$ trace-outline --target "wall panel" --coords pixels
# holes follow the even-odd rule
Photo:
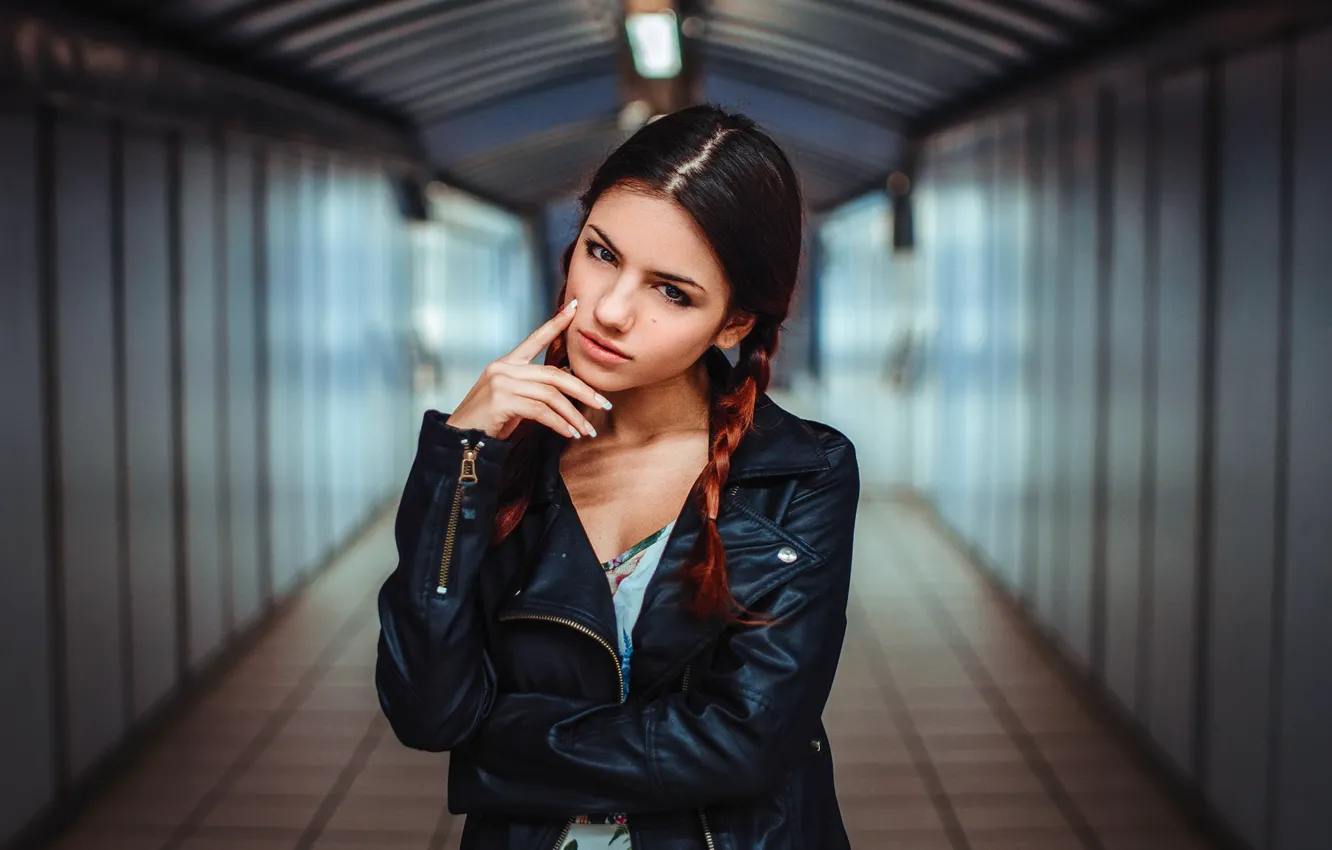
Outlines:
[[[1199,478],[1201,470],[1205,220],[1204,142],[1207,78],[1202,70],[1191,70],[1161,81],[1155,110],[1159,136],[1158,172],[1159,191],[1153,199],[1157,224],[1155,288],[1149,308],[1154,314],[1147,369],[1155,371],[1155,395],[1149,402],[1154,414],[1149,425],[1152,446],[1152,473],[1148,480],[1153,506],[1147,563],[1147,653],[1150,671],[1145,683],[1148,707],[1147,724],[1165,752],[1180,768],[1191,770],[1194,757],[1193,734],[1197,680],[1195,665],[1198,580]]]
[[[1274,49],[1228,60],[1221,68],[1222,104],[1219,197],[1219,243],[1216,325],[1214,494],[1211,545],[1208,682],[1209,725],[1206,785],[1224,815],[1243,836],[1256,844],[1262,838],[1267,789],[1267,733],[1271,721],[1268,685],[1271,646],[1277,434],[1279,319],[1282,55]]]
[[[271,502],[272,555],[275,594],[284,595],[299,578],[304,519],[300,504],[301,449],[298,414],[300,367],[295,331],[298,319],[297,280],[297,171],[290,157],[273,151],[268,159],[267,226],[268,260],[267,304],[269,351],[269,458]]]
[[[78,776],[106,753],[125,727],[123,618],[119,532],[120,494],[116,441],[119,426],[114,364],[116,360],[112,279],[111,137],[107,125],[61,116],[55,127],[55,235],[56,308],[59,409],[61,514],[66,686],[69,704],[68,748],[71,773]]]
[[[223,301],[226,312],[227,438],[228,477],[226,486],[232,604],[235,627],[244,627],[263,610],[266,592],[261,573],[258,447],[259,431],[259,401],[258,346],[261,329],[257,328],[255,218],[255,163],[252,143],[233,137],[226,145],[225,199],[226,277]]]
[[[300,505],[304,512],[303,534],[298,571],[305,576],[320,559],[328,541],[326,468],[324,464],[327,427],[325,405],[326,373],[325,366],[326,352],[322,332],[325,300],[319,252],[325,247],[321,228],[325,189],[323,164],[302,156],[298,170],[298,214],[299,254],[296,279],[296,339],[298,367],[297,400],[297,430],[301,455]]]
[[[134,709],[137,717],[171,692],[177,680],[176,540],[173,495],[175,480],[174,447],[172,427],[171,344],[167,147],[163,135],[128,132],[123,142],[123,224],[124,298],[129,545],[130,609],[133,661]]]
[[[1286,523],[1279,531],[1285,535],[1286,568],[1280,654],[1278,767],[1275,848],[1332,847],[1332,783],[1328,776],[1332,758],[1332,739],[1328,721],[1332,716],[1332,677],[1328,673],[1328,660],[1332,655],[1332,631],[1327,622],[1332,606],[1332,572],[1328,568],[1332,540],[1332,446],[1328,439],[1328,423],[1332,421],[1332,382],[1328,378],[1328,364],[1332,362],[1332,288],[1329,284],[1332,254],[1329,224],[1332,220],[1332,165],[1327,156],[1332,142],[1332,31],[1303,42],[1297,56],[1293,165],[1293,206],[1291,242],[1290,427],[1287,457],[1289,476]]]
[[[1113,216],[1112,271],[1109,296],[1108,387],[1106,432],[1105,601],[1105,681],[1124,706],[1135,707],[1138,699],[1138,670],[1140,618],[1141,527],[1144,465],[1147,293],[1145,261],[1148,215],[1146,203],[1146,172],[1147,152],[1145,91],[1137,85],[1120,91],[1114,116]]]
[[[1036,610],[1046,625],[1060,622],[1062,615],[1057,613],[1065,566],[1063,549],[1057,545],[1060,521],[1058,478],[1060,466],[1058,395],[1062,374],[1058,344],[1066,283],[1064,260],[1067,238],[1063,224],[1067,206],[1061,182],[1063,148],[1062,124],[1063,108],[1058,103],[1043,108],[1041,136],[1040,192],[1042,196],[1042,236],[1039,293],[1037,297],[1037,338],[1039,389],[1034,404],[1039,422],[1040,441],[1036,444],[1037,506],[1036,532],[1037,576]]]
[[[21,698],[0,700],[0,822],[0,836],[9,835],[30,819],[52,794],[55,780],[55,720],[52,702],[52,658],[50,652],[47,523],[49,489],[45,468],[48,434],[44,418],[42,284],[37,121],[31,113],[0,113],[0,185],[5,187],[4,201],[0,203],[0,254],[5,260],[5,280],[0,289],[0,382],[7,411],[0,419],[0,534],[6,560],[6,592],[0,596],[0,646],[11,648],[0,656],[0,684]]]
[[[222,527],[223,490],[220,363],[222,344],[219,335],[220,282],[217,273],[216,199],[220,190],[217,184],[214,151],[206,139],[191,134],[180,141],[180,244],[182,279],[182,340],[186,478],[189,635],[190,663],[196,667],[208,661],[222,645],[226,634],[223,618],[225,531]]]
[[[1060,526],[1064,598],[1060,630],[1072,654],[1085,665],[1091,656],[1093,583],[1093,501],[1096,435],[1096,407],[1099,281],[1098,262],[1098,103],[1095,92],[1087,92],[1074,97],[1070,112],[1067,187],[1068,256],[1064,266],[1068,274],[1061,284],[1066,293],[1061,314],[1059,360],[1062,367],[1059,410],[1062,456],[1060,468]]]

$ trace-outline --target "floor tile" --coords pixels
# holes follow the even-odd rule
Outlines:
[[[953,809],[959,822],[968,835],[997,831],[1020,830],[1057,830],[1068,826],[1068,820],[1051,799],[1044,795],[1006,795],[982,799],[952,800]]]
[[[387,833],[406,833],[414,835],[429,835],[433,833],[446,806],[446,796],[442,793],[435,798],[370,795],[349,795],[341,801],[327,825],[328,830],[370,830]]]
[[[231,793],[218,800],[204,820],[204,825],[262,828],[276,827],[294,829],[303,829],[309,825],[323,798],[322,794],[243,794]]]

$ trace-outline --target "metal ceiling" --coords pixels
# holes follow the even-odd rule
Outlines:
[[[277,72],[383,114],[394,114],[415,125],[434,164],[457,183],[516,207],[529,207],[567,195],[618,140],[622,0],[101,0],[123,20],[149,27],[253,73]],[[881,178],[893,166],[904,130],[995,82],[1065,55],[1136,19],[1157,5],[1146,0],[696,0],[683,6],[702,23],[690,29],[701,61],[702,96],[750,112],[779,136],[800,168],[811,207],[824,207]]]

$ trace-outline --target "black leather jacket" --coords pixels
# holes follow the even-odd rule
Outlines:
[[[731,593],[745,608],[777,617],[775,626],[728,626],[692,616],[679,572],[701,524],[692,501],[685,505],[653,577],[634,632],[629,694],[622,703],[612,596],[558,473],[558,453],[550,450],[530,508],[515,532],[499,546],[488,545],[509,443],[444,425],[444,414],[427,412],[395,524],[399,563],[379,593],[381,628],[376,679],[381,706],[402,744],[427,751],[450,751],[449,810],[467,814],[463,850],[554,850],[573,814],[627,812],[634,850],[838,850],[849,847],[834,790],[832,755],[820,720],[843,646],[859,479],[855,449],[845,436],[826,426],[800,419],[760,395],[753,429],[735,451],[717,525],[726,546]]]

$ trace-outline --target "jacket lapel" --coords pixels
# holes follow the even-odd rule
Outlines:
[[[692,589],[684,572],[702,527],[702,520],[691,503],[684,509],[645,595],[642,612],[633,633],[634,663],[631,669],[631,690],[646,695],[666,686],[682,673],[685,665],[726,627],[719,618],[702,619],[692,612]],[[728,581],[733,598],[744,608],[751,608],[770,591],[822,562],[821,555],[734,496],[724,498],[717,525],[726,549]]]

